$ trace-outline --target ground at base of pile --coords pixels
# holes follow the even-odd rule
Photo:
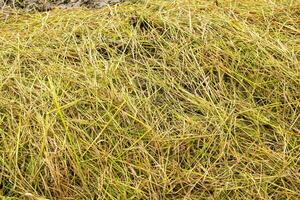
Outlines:
[[[46,11],[50,10],[54,8],[61,8],[65,9],[70,8],[84,7],[93,8],[101,8],[108,5],[113,5],[121,2],[124,0],[0,0],[0,8],[3,7],[8,6],[14,8],[20,9],[24,9],[28,11]]]

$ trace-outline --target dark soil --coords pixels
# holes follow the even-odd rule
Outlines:
[[[110,5],[122,2],[124,0],[0,0],[0,8],[6,7],[6,6],[18,9],[24,9],[30,11],[45,11],[50,10],[56,7],[63,8],[68,8],[81,7],[96,8],[100,8],[107,5]]]

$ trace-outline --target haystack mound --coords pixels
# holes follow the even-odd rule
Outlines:
[[[185,0],[147,0],[134,3],[127,1],[117,6],[106,6],[101,9],[54,9],[47,12],[28,12],[12,9],[0,14],[0,199],[27,199],[31,200],[121,199],[162,200],[173,199],[200,200],[213,199],[220,200],[259,199],[264,200],[299,199],[300,181],[300,15],[299,1],[273,1],[257,0],[229,1]]]

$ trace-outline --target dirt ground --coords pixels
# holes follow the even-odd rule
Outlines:
[[[0,0],[0,8],[3,8],[8,6],[14,8],[20,9],[24,9],[30,11],[45,11],[50,10],[56,7],[67,9],[67,8],[82,7],[80,6],[91,8],[100,8],[107,5],[110,5],[122,2],[124,0]]]

